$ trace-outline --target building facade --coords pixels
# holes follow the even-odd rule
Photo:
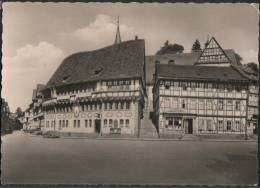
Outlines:
[[[253,134],[254,130],[254,126],[248,122],[250,106],[254,103],[256,98],[249,99],[256,96],[251,94],[253,91],[255,95],[257,90],[250,85],[250,79],[239,71],[237,66],[233,65],[231,61],[213,37],[207,46],[198,58],[194,65],[175,65],[171,63],[165,64],[157,63],[155,73],[155,81],[153,90],[154,112],[155,123],[160,135],[175,134],[245,134],[243,135]],[[254,113],[256,112],[254,107]]]
[[[65,59],[49,81],[44,91],[44,98],[43,107],[45,124],[43,130],[44,132],[54,130],[65,135],[87,135],[91,134],[102,135],[120,134],[132,136],[139,136],[140,125],[144,104],[145,87],[144,76],[144,40],[134,40],[120,43],[90,52],[84,52],[75,54]]]
[[[248,133],[250,134],[254,131],[252,126],[246,126],[247,114],[248,93],[247,89],[248,85],[248,80],[238,75],[234,82],[230,78],[227,80],[223,80],[223,72],[236,74],[238,73],[230,67],[224,68],[214,67],[215,70],[203,67],[167,65],[158,65],[155,88],[154,91],[155,111],[156,121],[160,134],[199,134],[208,133],[212,134],[221,133],[243,134]],[[189,78],[191,71],[193,71],[201,75]],[[178,77],[176,71],[180,71],[180,68],[182,70]],[[164,73],[170,70],[172,70],[171,74]],[[210,79],[210,74],[215,76]],[[205,78],[207,74],[209,78]]]

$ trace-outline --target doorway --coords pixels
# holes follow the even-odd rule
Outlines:
[[[184,120],[185,130],[185,134],[193,134],[193,119],[186,119]]]
[[[101,120],[95,120],[95,131],[96,133],[100,133],[101,129]]]

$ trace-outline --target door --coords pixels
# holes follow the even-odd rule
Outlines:
[[[184,120],[185,134],[193,134],[193,120],[191,119],[186,119]]]
[[[95,131],[96,133],[100,133],[101,127],[101,120],[95,120]]]
[[[193,134],[193,123],[192,119],[189,119],[188,122],[188,134]]]

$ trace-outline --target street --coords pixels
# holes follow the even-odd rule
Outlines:
[[[256,166],[257,142],[223,142],[179,141],[140,141],[118,140],[73,139],[49,139],[25,134],[21,131],[16,131],[13,134],[2,136],[2,169],[1,180],[3,184],[87,184],[87,183],[94,184],[100,183],[105,184],[256,184]]]

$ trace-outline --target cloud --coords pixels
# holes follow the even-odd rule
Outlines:
[[[242,58],[243,58],[242,62],[245,63],[253,62],[257,63],[258,61],[258,53],[257,51],[253,49],[250,49],[246,51],[243,51],[240,53]]]
[[[100,14],[96,16],[95,20],[85,27],[74,30],[70,35],[76,38],[81,41],[83,41],[88,44],[88,46],[92,48],[93,49],[97,48],[101,46],[109,45],[114,42],[115,37],[116,33],[116,27],[117,29],[116,21],[111,18],[110,16],[102,14]],[[129,26],[125,24],[120,24],[120,30],[121,36],[123,40],[126,40],[130,38],[133,38],[134,32],[133,34],[134,28]]]
[[[31,101],[32,91],[36,86],[37,83],[41,83],[46,84],[46,83],[61,62],[64,55],[62,50],[50,43],[44,41],[39,43],[35,46],[30,44],[24,46],[20,48],[16,51],[16,55],[12,57],[7,57],[3,56],[2,84],[3,88],[2,92],[2,96],[7,100],[12,110],[15,110],[16,107],[19,106],[23,107],[23,109],[27,107]]]

